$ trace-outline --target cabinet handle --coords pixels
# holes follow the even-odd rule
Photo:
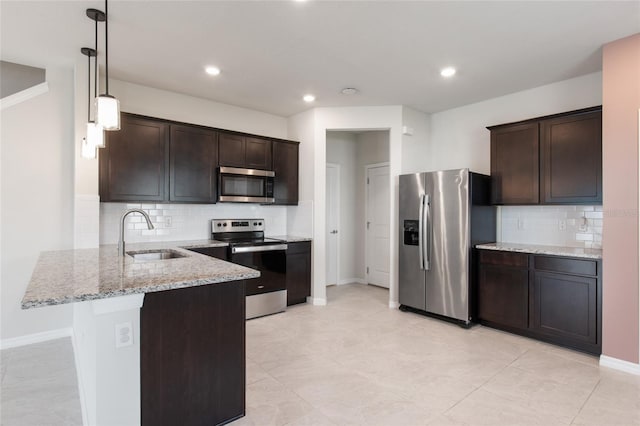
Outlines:
[[[260,285],[256,288],[261,289],[262,289],[266,286],[263,285]]]

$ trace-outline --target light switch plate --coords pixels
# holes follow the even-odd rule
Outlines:
[[[115,324],[115,344],[116,348],[119,348],[133,345],[133,330],[131,321],[126,323]]]

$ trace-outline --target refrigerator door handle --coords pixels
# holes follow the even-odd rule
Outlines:
[[[425,194],[420,194],[419,217],[418,243],[419,257],[419,266],[421,270],[425,269],[424,244],[423,240],[424,238],[424,216]]]
[[[430,196],[425,194],[424,199],[424,208],[423,206],[424,222],[423,229],[424,233],[421,237],[421,240],[424,240],[423,244],[424,252],[421,256],[423,259],[423,269],[430,270],[431,235],[432,230],[431,221],[431,209]]]

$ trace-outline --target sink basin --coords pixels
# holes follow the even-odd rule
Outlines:
[[[152,250],[130,251],[126,253],[133,258],[135,262],[142,262],[163,260],[179,258],[188,257],[186,255],[174,250],[163,249],[159,250]]]

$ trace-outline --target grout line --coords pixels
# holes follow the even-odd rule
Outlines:
[[[597,383],[594,386],[590,393],[585,400],[576,414],[573,418],[570,424],[571,425],[573,425],[575,421],[582,411],[587,403],[591,398],[595,391],[600,385],[601,381],[601,379],[599,379]]]

